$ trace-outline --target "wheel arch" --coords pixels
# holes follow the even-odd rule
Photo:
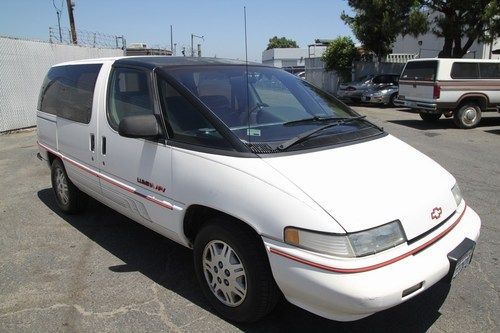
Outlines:
[[[183,233],[188,242],[191,247],[197,234],[208,221],[214,218],[219,217],[240,225],[256,235],[260,237],[260,233],[256,230],[254,226],[243,220],[218,209],[199,204],[191,204],[186,210],[183,221]]]
[[[461,96],[457,103],[457,109],[458,109],[467,103],[476,102],[482,111],[486,110],[489,103],[489,99],[487,95],[482,93],[469,93]]]
[[[56,156],[56,155],[49,151],[47,151],[47,156],[49,165],[50,167],[55,159],[60,159],[60,158]]]

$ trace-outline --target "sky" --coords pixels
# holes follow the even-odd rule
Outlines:
[[[170,25],[173,25],[173,41],[177,44],[178,56],[182,46],[190,47],[192,33],[200,36],[204,36],[204,40],[195,38],[195,44],[201,43],[203,56],[238,59],[245,59],[244,39],[243,6],[247,8],[248,60],[259,62],[270,38],[276,35],[296,40],[300,47],[306,48],[318,38],[330,39],[344,34],[354,38],[350,29],[340,18],[342,11],[351,12],[345,0],[317,0],[313,1],[285,0],[197,0],[162,0],[75,0],[74,16],[77,29],[113,35],[124,35],[128,44],[138,42],[144,42],[150,46],[162,46],[170,48]],[[0,0],[0,35],[27,39],[48,40],[48,27],[57,27],[57,17],[52,0]],[[61,26],[69,27],[66,0],[53,0],[57,7],[64,6],[61,19]]]

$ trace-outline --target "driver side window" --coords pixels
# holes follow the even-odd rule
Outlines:
[[[149,115],[154,114],[153,102],[150,94],[149,79],[148,75],[144,72],[139,70],[128,68],[116,68],[113,72],[111,82],[109,104],[107,113],[109,125],[117,131],[121,119],[128,116]]]
[[[159,82],[160,98],[167,125],[170,138],[176,141],[208,147],[212,148],[227,149],[232,147],[205,117],[183,96],[174,88],[164,80],[160,79]]]

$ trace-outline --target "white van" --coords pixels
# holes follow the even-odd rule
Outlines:
[[[420,59],[408,61],[401,75],[399,82],[399,96],[393,103],[398,106],[408,107],[418,111],[422,119],[430,122],[437,121],[443,113],[446,117],[452,117],[457,127],[468,129],[476,127],[481,120],[482,112],[491,111],[500,111],[500,60],[452,59]]]
[[[59,207],[67,214],[81,212],[90,196],[132,219],[193,250],[195,270],[204,293],[214,307],[225,319],[242,322],[254,321],[271,311],[281,295],[294,304],[323,317],[343,321],[356,320],[404,302],[442,280],[451,281],[470,262],[480,230],[480,218],[464,201],[454,177],[428,157],[387,133],[329,95],[295,76],[273,67],[209,58],[132,57],[79,61],[56,65],[48,73],[41,91],[37,115],[40,156],[51,167],[52,183]],[[413,177],[408,177],[408,170],[418,170]]]

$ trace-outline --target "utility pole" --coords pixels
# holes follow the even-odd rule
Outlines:
[[[194,46],[194,37],[202,39],[204,42],[204,36],[199,36],[192,33],[191,36],[191,57],[194,57],[195,53]]]
[[[171,24],[170,26],[170,44],[171,48],[170,49],[173,55],[174,50],[173,49],[173,29]]]
[[[72,44],[77,44],[77,37],[74,19],[73,12],[74,7],[75,5],[74,0],[66,0],[67,2],[68,13],[70,24],[71,32],[71,36]]]

